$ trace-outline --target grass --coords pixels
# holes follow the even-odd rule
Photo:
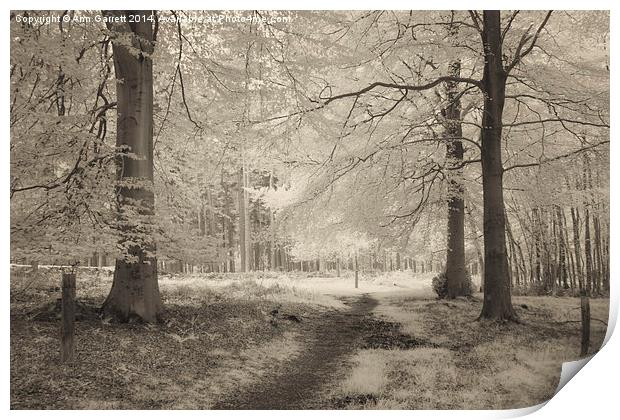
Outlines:
[[[342,385],[342,390],[346,395],[367,394],[379,395],[387,384],[386,369],[386,361],[380,350],[365,350],[356,354],[353,359],[354,366],[350,375]]]
[[[545,401],[552,397],[559,380],[562,363],[580,358],[580,323],[564,323],[565,320],[579,320],[579,300],[575,298],[533,297],[514,297],[514,303],[522,322],[518,324],[500,324],[488,321],[475,321],[481,309],[480,297],[475,300],[438,301],[409,294],[385,294],[375,312],[383,319],[398,322],[403,333],[413,336],[422,345],[409,349],[360,350],[355,357],[358,362],[349,377],[336,387],[330,396],[334,399],[351,401],[346,408],[417,409],[505,409],[532,406]],[[605,325],[592,322],[591,351],[600,349],[605,333]],[[608,299],[591,300],[592,316],[607,320]],[[361,393],[373,394],[369,405],[367,396],[363,401],[350,397]],[[370,383],[365,389],[353,385]]]
[[[236,280],[205,280],[196,275],[190,276],[178,277],[173,280],[164,278],[160,283],[160,291],[169,299],[176,297],[186,303],[194,301],[202,295],[218,294],[240,300],[266,300],[279,303],[283,302],[305,304],[321,307],[341,307],[342,303],[337,299],[313,291],[298,287],[292,281],[278,280],[248,279]]]
[[[481,298],[436,301],[430,287],[432,274],[414,275],[410,273],[377,274],[361,273],[358,290],[353,287],[351,272],[344,272],[341,278],[294,273],[268,273],[209,275],[189,274],[160,276],[160,287],[166,308],[165,323],[157,325],[111,324],[93,313],[77,323],[76,361],[69,366],[59,364],[58,320],[38,321],[35,314],[49,310],[49,302],[60,298],[60,268],[44,267],[34,276],[26,266],[11,270],[11,408],[104,409],[131,409],[162,408],[205,409],[240,392],[268,382],[298,362],[297,355],[309,355],[309,331],[345,306],[339,297],[369,294],[380,302],[372,317],[365,313],[363,340],[359,349],[351,348],[352,359],[342,363],[337,376],[342,378],[324,392],[325,408],[374,409],[496,409],[532,406],[551,398],[557,385],[562,362],[579,359],[580,331],[578,298],[565,297],[513,297],[514,306],[522,322],[515,325],[476,320],[481,308]],[[88,307],[99,307],[111,287],[111,269],[80,269],[77,276],[77,298]],[[592,321],[591,351],[599,349],[605,334],[605,324]],[[592,318],[607,320],[608,299],[591,299]],[[299,323],[271,314],[275,308],[282,314],[293,314],[305,321]]]
[[[330,301],[286,286],[262,286],[257,281],[243,280],[233,283],[221,281],[219,286],[211,286],[196,276],[182,280],[175,278],[161,279],[161,290],[166,309],[165,323],[160,325],[112,324],[97,317],[89,317],[76,323],[76,361],[70,366],[59,364],[58,321],[38,321],[32,318],[41,306],[59,297],[58,281],[61,271],[53,269],[40,269],[34,280],[26,269],[12,271],[11,290],[11,409],[133,409],[170,408],[204,409],[241,388],[260,381],[300,351],[299,339],[303,325],[276,319],[269,313],[276,307],[285,313],[316,317]],[[82,269],[78,272],[77,299],[95,308],[103,302],[111,284],[111,270]]]

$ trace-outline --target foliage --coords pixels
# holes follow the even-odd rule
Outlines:
[[[432,286],[433,290],[437,295],[439,299],[444,299],[448,294],[448,288],[447,277],[445,272],[440,272],[437,276],[433,277],[432,282]],[[473,295],[474,291],[474,286],[469,272],[466,272],[462,286],[462,291],[464,296],[469,296]]]
[[[166,21],[159,25],[154,57],[154,186],[156,214],[149,234],[135,240],[157,243],[158,259],[171,263],[180,262],[214,271],[239,269],[239,190],[247,192],[252,268],[284,268],[290,261],[345,258],[357,252],[369,256],[388,253],[436,263],[445,260],[447,181],[456,179],[463,184],[466,207],[466,261],[477,263],[483,229],[479,135],[483,96],[469,84],[460,82],[465,163],[460,174],[451,172],[443,138],[447,97],[443,86],[421,91],[379,88],[338,100],[329,99],[382,81],[419,85],[446,74],[455,58],[461,59],[461,74],[480,79],[483,56],[478,33],[466,11],[386,12],[339,12],[225,11],[230,18],[248,14],[268,18],[291,18],[289,22],[256,21],[248,25]],[[130,151],[115,148],[115,90],[109,31],[101,24],[17,22],[17,14],[44,19],[57,12],[29,11],[11,13],[11,257],[26,262],[74,263],[100,253],[112,259],[124,251],[117,244],[123,220],[116,207],[115,160]],[[587,270],[570,267],[585,257],[585,226],[592,228],[593,284],[606,283],[609,233],[609,20],[607,12],[554,12],[531,53],[513,69],[506,94],[503,155],[506,211],[511,231],[513,282],[544,282],[557,267],[568,266],[569,286],[575,289]],[[507,61],[545,15],[540,11],[502,12]],[[183,11],[157,11],[162,20],[185,15]],[[67,11],[71,17],[95,17],[96,11]],[[245,184],[238,181],[241,168],[248,174]],[[564,230],[564,251],[560,252],[560,230]],[[578,241],[571,236],[573,225],[580,231]],[[561,206],[560,217],[553,216],[555,204]],[[537,261],[546,262],[537,278]],[[445,29],[450,25],[456,30],[454,37]],[[561,254],[575,254],[560,263]],[[579,213],[573,223],[571,209]]]
[[[471,322],[479,313],[480,302],[473,300],[440,301],[423,300],[402,294],[381,301],[377,310],[386,320],[402,322],[402,331],[411,333],[420,342],[427,343],[408,350],[398,348],[375,350],[361,349],[352,357],[356,363],[348,375],[335,386],[331,387],[333,398],[338,400],[361,393],[372,392],[375,398],[371,401],[348,398],[342,409],[505,409],[537,405],[553,397],[560,376],[562,363],[578,359],[580,348],[580,325],[571,321],[580,319],[578,313],[571,309],[579,306],[579,300],[573,298],[557,299],[550,297],[515,298],[518,314],[523,323],[504,325],[493,322]],[[605,337],[605,325],[598,323],[592,323],[592,352],[599,349]],[[593,299],[591,303],[594,316],[606,319],[609,301]]]

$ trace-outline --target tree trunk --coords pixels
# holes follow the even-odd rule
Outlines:
[[[610,256],[609,252],[610,234],[610,228],[608,222],[605,227],[606,231],[606,236],[604,242],[604,248],[603,246],[605,257],[603,263],[604,267],[603,272],[603,287],[606,292],[610,292]],[[606,220],[609,222],[609,219]]]
[[[447,281],[448,298],[453,299],[458,296],[464,295],[464,288],[466,272],[465,264],[464,229],[464,209],[463,188],[461,182],[464,151],[462,142],[461,107],[458,88],[458,84],[454,82],[446,82],[445,87],[447,95],[447,105],[443,110],[446,147],[446,164],[455,169],[448,172],[449,176],[447,208],[447,247],[445,272]],[[460,77],[460,61],[456,60],[450,64],[450,76]]]
[[[502,61],[500,11],[483,11],[483,39],[485,54],[485,65],[482,83],[485,96],[482,123],[482,157],[484,241],[485,260],[484,275],[484,298],[482,311],[480,317],[501,320],[516,320],[517,318],[511,301],[510,276],[507,259],[505,231],[505,214],[503,194],[503,171],[501,149],[502,120],[507,76]]]
[[[240,257],[240,272],[247,272],[250,268],[250,259],[248,243],[248,223],[247,194],[245,190],[245,170],[242,164],[239,173],[239,192],[238,196],[239,218],[239,235]]]
[[[590,326],[591,320],[590,307],[589,300],[584,290],[582,290],[580,299],[581,305],[581,321],[582,327],[581,342],[581,346],[580,357],[586,356],[588,352],[590,341]]]
[[[592,277],[593,271],[592,252],[591,239],[590,228],[589,205],[586,205],[585,210],[585,229],[584,233],[585,245],[585,267],[586,283],[585,287],[588,297],[593,290],[592,285]]]
[[[275,221],[275,217],[274,213],[272,209],[268,209],[270,218],[269,224],[270,224],[269,231],[270,229],[270,236],[269,259],[269,269],[274,272],[276,268],[276,240]]]
[[[520,273],[519,267],[518,258],[515,245],[516,241],[513,234],[508,217],[506,215],[506,228],[508,237],[509,253],[509,267],[514,286],[515,285],[519,285]]]
[[[125,155],[120,158],[117,168],[119,221],[122,225],[120,244],[126,251],[126,257],[117,258],[112,288],[103,305],[103,312],[122,322],[134,319],[150,322],[156,321],[163,308],[158,286],[157,267],[152,222],[154,213],[153,170],[153,78],[152,71],[153,31],[152,24],[146,20],[149,11],[110,11],[105,14],[123,17],[127,22],[127,15],[141,15],[139,23],[108,23],[108,28],[118,37],[112,39],[117,95],[117,147],[126,149],[141,158],[137,159]],[[139,244],[128,244],[135,240],[135,236],[146,238]],[[131,47],[127,46],[127,38],[131,43]]]
[[[583,278],[583,272],[582,267],[580,239],[579,224],[579,214],[578,210],[571,206],[571,213],[573,232],[574,254],[575,268],[576,272],[576,276],[578,280],[578,287],[581,291],[584,289]]]
[[[594,264],[596,267],[594,271],[595,275],[595,290],[596,294],[601,294],[601,280],[603,271],[602,262],[601,251],[602,247],[601,244],[601,240],[600,223],[598,215],[593,213],[594,240],[595,246],[594,244],[593,250]]]
[[[558,229],[559,257],[559,266],[558,270],[559,278],[562,288],[567,289],[569,288],[568,281],[567,253],[567,245],[565,239],[565,228],[564,223],[563,210],[561,206],[557,205],[556,210],[557,217]]]
[[[234,224],[232,218],[227,218],[228,232],[228,258],[227,256],[228,264],[228,272],[233,273],[236,271],[235,262],[235,252],[234,229]],[[226,244],[223,245],[226,246]]]

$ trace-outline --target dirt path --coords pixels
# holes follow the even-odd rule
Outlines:
[[[214,409],[299,409],[330,408],[324,406],[325,402],[321,403],[321,391],[335,379],[346,372],[346,360],[362,343],[370,313],[377,305],[377,301],[367,295],[355,298],[349,298],[345,301],[351,308],[346,311],[332,311],[317,319],[304,320],[306,331],[304,335],[307,342],[306,347],[302,354],[288,362],[272,376],[259,384],[215,405]]]

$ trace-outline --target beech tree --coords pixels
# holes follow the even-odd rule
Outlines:
[[[510,276],[506,243],[506,221],[504,201],[503,174],[507,170],[523,166],[514,164],[505,169],[502,154],[503,128],[537,124],[543,126],[547,123],[559,123],[571,134],[571,128],[566,128],[566,124],[593,125],[589,122],[556,116],[532,121],[519,121],[512,123],[504,122],[504,110],[508,77],[513,77],[517,84],[532,90],[531,85],[520,76],[511,75],[536,48],[552,14],[548,13],[538,21],[516,30],[519,12],[512,12],[502,21],[500,11],[485,11],[481,14],[472,11],[465,26],[479,36],[479,49],[484,60],[481,78],[445,74],[430,80],[424,79],[417,84],[410,84],[402,77],[392,71],[387,73],[393,81],[375,81],[357,90],[333,93],[334,87],[328,84],[320,93],[329,92],[317,109],[322,109],[347,101],[352,104],[346,118],[352,119],[353,111],[359,108],[369,116],[354,126],[366,123],[372,127],[371,133],[376,134],[378,123],[400,106],[405,106],[409,94],[433,89],[445,83],[465,84],[478,89],[482,94],[481,122],[475,125],[480,126],[480,157],[463,163],[481,162],[482,173],[484,242],[484,300],[481,317],[502,320],[515,320],[516,316],[511,303]],[[339,179],[351,169],[376,158],[380,152],[390,150],[391,145],[380,147],[364,156],[354,158],[348,163],[344,163],[335,180]],[[374,106],[362,102],[365,97],[388,102],[382,111],[368,110]],[[604,140],[599,143],[579,148],[570,153],[578,153],[605,144]],[[401,24],[408,29],[417,26],[437,25],[441,22],[425,23]],[[385,49],[380,52],[380,62],[385,63]],[[509,34],[516,43],[508,48]],[[338,146],[338,141],[328,159],[333,160],[334,152]],[[604,127],[608,124],[603,121],[594,125]],[[555,101],[546,101],[554,109]],[[562,159],[562,154],[551,159]],[[511,99],[520,97],[512,94]],[[378,18],[372,17],[373,24]]]
[[[505,68],[503,62],[500,17],[500,11],[483,11],[481,34],[484,47],[485,61],[482,88],[484,95],[484,104],[481,133],[483,192],[485,266],[484,273],[484,300],[481,317],[488,318],[513,320],[517,317],[511,304],[510,281],[505,235],[506,229],[503,188],[502,137],[503,114],[507,76],[510,69]],[[480,19],[473,14],[474,23],[480,24]],[[518,60],[523,57],[514,57]],[[514,61],[513,67],[518,61]]]
[[[113,165],[117,150],[106,141],[115,102],[106,89],[110,75],[108,38],[102,27],[82,26],[67,22],[51,25],[41,23],[51,12],[27,11],[24,15],[33,18],[33,22],[15,23],[15,13],[11,13],[11,104],[10,108],[11,150],[11,254],[13,261],[36,261],[59,264],[75,264],[95,251],[114,248],[114,231],[107,221],[113,218]],[[62,18],[77,16],[77,12],[65,11]],[[94,13],[82,12],[92,17]]]
[[[121,255],[116,261],[112,288],[103,305],[105,313],[124,322],[134,318],[149,322],[155,322],[163,309],[158,286],[157,265],[153,235],[154,200],[153,181],[153,65],[152,56],[154,49],[152,14],[147,11],[109,11],[104,14],[111,18],[124,18],[118,21],[111,19],[108,27],[112,33],[112,39],[117,95],[117,147],[125,152],[119,160],[117,171],[118,186],[117,190]],[[129,23],[128,15],[139,16],[138,22]]]
[[[104,309],[118,319],[156,319],[161,307],[156,286],[157,271],[239,271],[338,267],[338,260],[346,267],[355,249],[362,269],[446,270],[450,297],[460,296],[467,265],[483,265],[485,298],[481,317],[515,319],[510,302],[511,288],[552,293],[560,286],[604,294],[608,284],[608,207],[600,197],[607,187],[605,160],[608,156],[608,74],[604,14],[512,11],[344,12],[298,12],[296,30],[260,20],[246,25],[197,24],[177,19],[163,25],[49,25],[11,22],[11,229],[13,258],[102,265],[105,254],[116,262],[114,285]],[[159,16],[182,18],[183,11],[158,11]],[[253,16],[279,16],[287,12],[253,11]],[[117,91],[107,84],[115,67]],[[540,191],[527,179],[542,179]],[[579,35],[563,35],[576,24]],[[48,54],[58,44],[63,54]]]
[[[464,155],[462,125],[461,127],[462,111],[456,82],[446,82],[447,104],[443,111],[445,118],[446,155],[447,160],[454,168],[448,181],[447,220],[447,243],[445,272],[447,280],[447,290],[449,299],[464,295],[465,291],[463,286],[466,280],[465,245],[465,217],[464,194],[462,182],[462,167]],[[451,74],[455,77],[460,77],[460,61],[456,60],[450,64]]]

